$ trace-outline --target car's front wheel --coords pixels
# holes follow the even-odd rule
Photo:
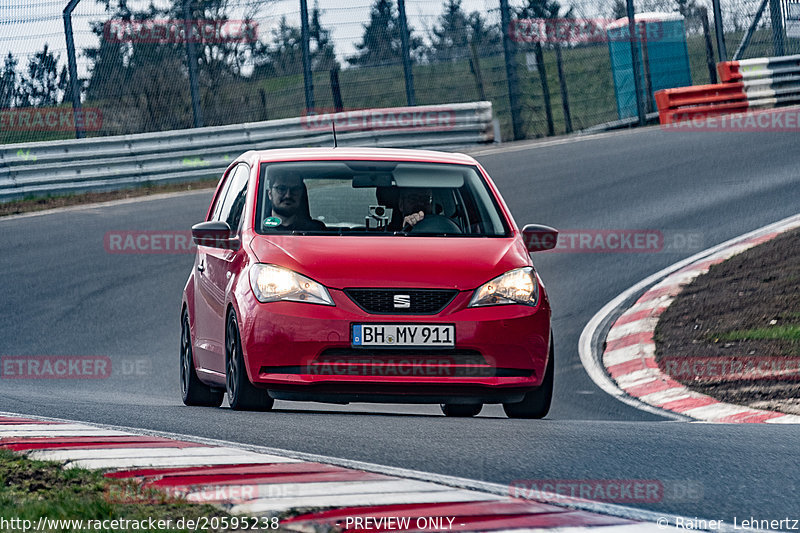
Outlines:
[[[445,403],[440,405],[441,409],[445,416],[450,417],[474,417],[482,410],[483,404],[451,404]]]
[[[228,317],[226,331],[226,387],[229,406],[235,410],[244,410],[267,411],[272,408],[274,401],[266,392],[253,386],[247,375],[238,325],[235,314],[231,312]]]
[[[180,368],[180,380],[183,404],[191,406],[202,406],[219,407],[223,401],[224,395],[223,391],[210,387],[200,381],[194,368],[193,355],[188,313],[184,311],[181,321]]]
[[[548,414],[550,408],[553,392],[554,370],[554,352],[553,341],[551,337],[549,357],[543,380],[540,386],[536,389],[527,393],[521,402],[513,403],[504,403],[503,407],[506,414],[509,418],[534,419],[540,419],[544,417]]]

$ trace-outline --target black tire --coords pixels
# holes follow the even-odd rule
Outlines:
[[[268,411],[272,408],[274,401],[265,390],[261,390],[253,386],[248,377],[244,361],[238,325],[235,314],[231,312],[227,319],[225,344],[226,348],[226,388],[229,406],[235,410]]]
[[[536,389],[527,393],[522,401],[517,403],[504,403],[503,408],[506,414],[509,418],[530,419],[539,419],[543,418],[548,414],[551,404],[553,391],[554,371],[554,350],[552,338],[551,337],[549,357],[542,384]]]
[[[219,407],[224,399],[224,391],[213,388],[201,382],[198,377],[194,365],[191,337],[188,314],[185,310],[181,319],[180,371],[180,380],[183,404],[190,406],[198,406]]]
[[[483,404],[449,404],[445,403],[440,405],[442,411],[446,417],[474,417],[482,410]]]

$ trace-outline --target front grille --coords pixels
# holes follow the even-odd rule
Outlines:
[[[454,289],[386,289],[353,288],[344,290],[345,294],[364,311],[373,314],[404,314],[427,315],[436,314],[440,312],[454,299],[458,291]]]

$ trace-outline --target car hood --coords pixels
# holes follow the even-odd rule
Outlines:
[[[294,270],[331,288],[340,289],[350,287],[386,287],[455,288],[459,290],[473,290],[487,281],[509,270],[532,264],[528,253],[520,239],[512,238],[405,237],[401,236],[381,237],[359,236],[305,236],[277,235],[268,237],[258,235],[249,244],[259,262],[276,264]]]

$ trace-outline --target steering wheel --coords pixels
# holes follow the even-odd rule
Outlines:
[[[434,214],[426,215],[426,216],[411,229],[410,233],[436,233],[459,234],[463,233],[459,226],[446,216]]]

